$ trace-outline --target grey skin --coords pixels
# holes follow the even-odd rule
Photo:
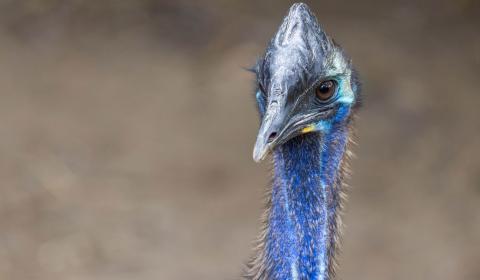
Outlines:
[[[346,81],[350,85],[353,71],[349,60],[338,45],[324,33],[308,6],[302,3],[298,3],[293,5],[276,34],[267,47],[264,57],[257,64],[255,68],[259,85],[260,98],[264,103],[265,112],[260,109],[262,120],[253,152],[253,159],[258,162],[264,159],[271,150],[300,134],[302,129],[329,117],[333,111],[335,102],[322,103],[311,92],[323,81],[331,79],[339,80],[340,83]]]

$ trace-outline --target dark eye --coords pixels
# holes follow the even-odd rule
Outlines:
[[[315,93],[317,97],[318,98],[322,101],[327,101],[334,96],[334,95],[336,91],[336,82],[332,80],[328,80],[323,82],[316,88]]]

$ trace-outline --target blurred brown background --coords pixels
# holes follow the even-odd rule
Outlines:
[[[222,279],[238,279],[259,227],[263,193],[268,184],[268,164],[255,165],[250,157],[258,123],[252,94],[253,76],[242,68],[250,66],[263,51],[292,2],[288,1],[172,1],[0,0],[0,279],[14,280],[79,279]],[[360,116],[357,155],[348,206],[340,279],[480,279],[480,90],[480,6],[478,1],[430,1],[308,1],[326,30],[348,51],[362,76],[366,101]]]

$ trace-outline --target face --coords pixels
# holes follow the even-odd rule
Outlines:
[[[264,56],[257,64],[255,69],[257,80],[256,100],[261,119],[261,123],[253,155],[255,161],[259,161],[265,158],[269,151],[298,135],[315,132],[325,134],[338,125],[343,124],[349,119],[351,107],[355,105],[357,88],[355,73],[352,69],[350,62],[343,52],[320,28],[315,18],[306,5],[299,4],[292,7],[275,36],[270,43]]]

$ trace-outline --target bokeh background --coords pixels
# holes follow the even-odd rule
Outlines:
[[[0,0],[0,279],[14,280],[81,279],[168,279],[238,279],[258,231],[264,193],[269,181],[268,163],[254,164],[250,157],[258,126],[252,92],[254,76],[245,71],[263,51],[292,2],[288,1],[205,1],[174,1]],[[323,26],[350,54],[364,81],[365,104],[359,118],[357,155],[347,211],[340,279],[480,279],[480,6],[478,1],[343,1],[308,1]]]

